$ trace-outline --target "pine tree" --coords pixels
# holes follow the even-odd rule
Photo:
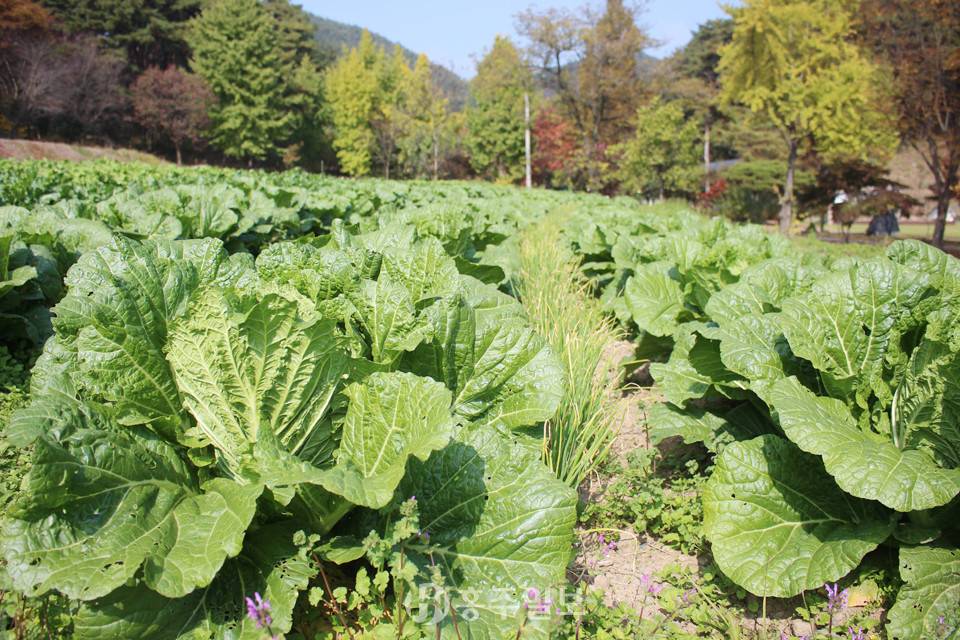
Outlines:
[[[264,0],[265,6],[276,21],[279,27],[275,35],[283,49],[290,52],[294,59],[300,61],[306,54],[314,63],[318,63],[321,58],[319,42],[314,37],[314,28],[310,23],[308,14],[303,11],[301,6],[290,4],[289,0]]]
[[[720,91],[719,72],[717,67],[720,58],[718,49],[732,39],[733,21],[729,19],[709,21],[700,26],[689,43],[675,54],[670,61],[670,68],[676,75],[668,73],[663,93],[681,100],[685,107],[693,111],[702,124],[703,137],[704,191],[710,191],[711,161],[717,146],[721,146],[721,153],[731,153],[731,148],[722,149],[723,144],[711,146],[718,138],[722,141],[725,137],[731,120],[730,114],[720,109],[716,99]]]
[[[166,67],[185,64],[189,54],[186,39],[187,23],[201,11],[201,0],[40,0],[42,5],[55,15],[60,28],[68,34],[94,36],[101,48],[122,53],[131,67],[142,70],[150,66]]]
[[[295,108],[297,93],[292,81],[295,74],[291,52],[283,49],[277,38],[278,24],[263,4],[256,0],[221,0],[208,6],[194,22],[188,39],[194,53],[192,65],[197,74],[204,78],[219,101],[210,111],[211,143],[230,157],[249,162],[280,159],[298,124]]]
[[[470,154],[471,165],[478,172],[501,181],[515,182],[524,175],[523,163],[525,151],[524,138],[524,93],[529,92],[532,84],[532,75],[517,49],[507,37],[497,36],[494,45],[477,65],[477,73],[470,83],[471,96],[475,106],[467,110],[467,122],[468,130],[466,141]]]
[[[297,126],[292,139],[292,143],[285,158],[285,164],[296,164],[316,171],[322,167],[322,161],[331,155],[331,142],[326,131],[329,116],[325,101],[323,75],[312,58],[307,54],[303,54],[293,76],[293,83],[295,90],[293,109],[297,116]]]

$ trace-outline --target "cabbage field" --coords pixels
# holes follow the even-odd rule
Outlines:
[[[869,258],[796,251],[789,241],[764,229],[702,217],[681,204],[642,207],[633,200],[471,183],[342,180],[298,172],[270,173],[93,163],[3,162],[0,166],[0,407],[3,417],[1,637],[216,639],[712,637],[799,637],[794,626],[747,633],[738,622],[762,603],[802,595],[809,638],[945,638],[960,634],[960,262],[918,241],[895,242]],[[699,582],[688,588],[646,575],[644,601],[614,606],[588,588],[627,526],[590,520],[593,507],[609,509],[615,498],[587,499],[576,491],[588,474],[616,480],[622,469],[609,459],[611,432],[570,430],[574,449],[592,452],[579,473],[566,473],[556,455],[559,412],[591,377],[570,375],[571,345],[551,336],[535,308],[528,243],[539,236],[562,246],[575,270],[573,290],[629,339],[631,353],[612,381],[653,381],[640,422],[649,442],[698,452],[694,495],[667,491],[656,499],[692,515],[677,544],[698,538]],[[846,595],[876,584],[873,614],[851,619]],[[656,473],[637,492],[649,497]]]

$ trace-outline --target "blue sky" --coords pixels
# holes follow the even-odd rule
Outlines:
[[[516,40],[513,15],[530,7],[541,12],[551,7],[575,9],[585,4],[582,0],[551,0],[529,3],[504,0],[471,0],[467,2],[452,0],[408,0],[404,1],[356,0],[292,0],[293,4],[300,2],[305,10],[318,16],[367,28],[403,45],[416,53],[425,53],[434,62],[444,65],[467,79],[474,74],[474,61],[470,55],[481,56],[485,48],[491,47],[497,34],[507,34]],[[647,27],[651,36],[666,44],[648,52],[655,56],[664,57],[685,44],[700,23],[726,16],[716,0],[648,0],[645,12],[638,21]],[[593,5],[602,8],[603,0],[594,0]]]

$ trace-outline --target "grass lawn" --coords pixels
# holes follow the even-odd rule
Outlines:
[[[905,222],[901,221],[899,238],[909,238],[928,239],[932,237],[933,229],[933,222]],[[954,223],[948,223],[945,230],[944,240],[949,241],[955,241],[960,242],[960,224]],[[867,223],[855,223],[851,229],[851,235],[864,235],[868,225]],[[825,232],[841,235],[842,231],[840,224],[830,223],[825,226]]]
[[[900,222],[900,234],[894,238],[871,236],[866,236],[867,223],[857,223],[852,226],[848,243],[844,242],[840,225],[832,223],[825,226],[824,232],[820,233],[816,224],[817,234],[796,234],[790,239],[797,251],[810,251],[825,254],[834,258],[845,256],[867,258],[884,254],[888,245],[898,239],[912,238],[929,241],[932,236],[933,223],[922,223]],[[960,223],[947,224],[944,237],[945,242],[944,251],[960,258]]]

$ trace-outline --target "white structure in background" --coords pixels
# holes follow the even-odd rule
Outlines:
[[[954,223],[960,216],[960,205],[956,204],[951,204],[948,209],[947,218],[947,223]],[[926,216],[926,220],[931,222],[936,221],[938,211],[935,205]]]

